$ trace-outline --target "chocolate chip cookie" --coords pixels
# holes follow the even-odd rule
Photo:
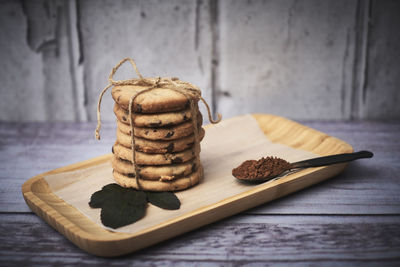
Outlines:
[[[145,180],[139,179],[139,186],[138,186],[136,178],[132,178],[120,173],[114,169],[113,176],[116,182],[122,186],[151,191],[177,191],[185,189],[198,184],[203,177],[203,169],[201,165],[197,170],[188,175],[181,178],[170,181],[163,181]]]
[[[133,120],[135,126],[142,127],[166,127],[183,123],[189,121],[191,118],[191,113],[189,108],[183,110],[174,112],[161,113],[149,114],[140,114],[134,113]],[[121,107],[115,103],[114,108],[114,112],[118,120],[126,124],[130,124],[129,115],[129,111]],[[196,107],[197,112],[199,107]]]
[[[138,170],[141,179],[150,180],[171,181],[189,174],[197,170],[196,164],[194,160],[190,160],[190,161],[182,163],[166,165],[152,166],[139,166]],[[129,161],[121,159],[113,155],[112,160],[112,165],[113,169],[122,174],[128,177],[132,178],[136,177],[135,171],[132,163]]]
[[[192,86],[195,90],[196,93],[192,94],[186,94],[190,97],[188,98],[181,93],[171,89],[173,85],[168,85],[162,88],[156,88],[138,95],[133,104],[133,111],[136,113],[159,113],[183,110],[189,107],[189,100],[190,99],[197,101],[199,100],[200,90]],[[128,110],[130,99],[138,93],[151,87],[146,85],[141,86],[139,85],[121,85],[119,86],[114,86],[112,90],[111,94],[116,103],[126,110]],[[188,84],[178,80],[175,80],[175,84]],[[186,92],[190,92],[187,89]]]
[[[193,134],[194,130],[193,125],[191,121],[169,127],[156,128],[138,127],[134,126],[134,136],[150,140],[174,140],[182,138]],[[117,126],[119,130],[127,135],[131,136],[131,126],[123,123],[117,120]],[[198,123],[198,129],[200,134],[201,123],[201,119]]]
[[[150,140],[142,138],[135,137],[135,149],[142,152],[149,153],[169,153],[182,151],[192,147],[195,141],[194,134],[178,139],[165,141],[163,140]],[[131,148],[131,136],[124,133],[117,127],[116,138],[117,136],[117,142],[122,145],[128,148]],[[204,138],[205,132],[203,128],[200,128],[199,135],[199,142]]]
[[[188,149],[180,152],[173,153],[153,154],[144,153],[136,150],[135,157],[136,163],[140,165],[162,165],[179,163],[186,162],[192,159],[196,156],[193,148]],[[132,162],[133,156],[132,150],[123,146],[116,142],[112,150],[114,154],[119,158]]]

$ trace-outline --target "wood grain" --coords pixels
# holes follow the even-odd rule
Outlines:
[[[221,1],[220,16],[220,62],[218,70],[219,83],[217,105],[220,112],[228,116],[251,112],[271,113],[293,118],[303,118],[344,119],[349,118],[350,112],[351,88],[354,51],[354,34],[356,1],[336,1],[332,2],[306,1],[253,1],[249,4],[242,1]]]
[[[84,250],[92,254],[106,257],[122,255],[157,243],[248,209],[281,197],[327,179],[343,171],[345,164],[339,164],[323,167],[306,169],[277,180],[272,181],[216,202],[212,204],[208,204],[178,216],[166,220],[159,224],[129,234],[111,233],[94,224],[75,208],[70,206],[53,194],[43,177],[47,175],[76,170],[98,165],[108,160],[111,154],[102,156],[57,169],[34,177],[25,182],[22,187],[23,196],[28,205],[37,215],[41,217],[71,241]],[[265,134],[272,141],[287,145],[297,149],[305,150],[322,155],[341,153],[348,153],[352,151],[352,147],[343,141],[284,118],[265,114],[255,114],[254,117]]]
[[[350,164],[344,173],[335,178],[287,197],[264,205],[160,244],[123,257],[107,259],[92,256],[79,249],[30,211],[24,202],[20,192],[20,186],[29,177],[68,164],[87,159],[83,150],[73,144],[92,144],[86,148],[100,151],[96,155],[109,152],[108,141],[112,142],[114,133],[113,124],[105,124],[102,142],[93,142],[94,123],[0,123],[0,169],[2,185],[0,193],[0,265],[70,264],[91,265],[121,265],[130,264],[143,266],[160,265],[172,266],[231,265],[237,264],[250,265],[329,265],[352,266],[356,265],[373,266],[396,266],[400,264],[398,231],[400,208],[398,174],[400,170],[400,141],[398,137],[400,122],[357,121],[349,122],[315,121],[302,121],[303,124],[344,140],[351,144],[355,150],[370,149],[376,156],[368,162],[361,161]],[[40,161],[39,150],[46,154],[48,150],[59,154],[59,162]],[[313,237],[300,244],[296,238],[306,238],[311,232]],[[246,249],[240,251],[237,247],[240,239]],[[27,163],[31,164],[19,171],[23,162]],[[262,251],[263,255],[254,256],[255,251]],[[361,188],[370,189],[367,194]],[[19,161],[15,161],[14,155],[18,157]],[[346,242],[353,244],[350,248]]]
[[[361,104],[362,118],[370,118],[374,119],[383,118],[389,119],[398,117],[396,114],[400,114],[400,106],[398,102],[400,98],[400,93],[398,89],[400,82],[400,67],[397,59],[400,58],[400,52],[399,48],[400,40],[400,35],[391,33],[391,29],[400,27],[400,2],[396,1],[381,1],[371,0],[370,11],[371,15],[369,23],[370,27],[368,42],[367,66],[365,71],[366,78],[363,90],[361,96]]]
[[[362,160],[350,164],[344,173],[333,179],[300,192],[256,209],[248,212],[260,214],[388,214],[397,213],[400,209],[400,186],[395,174],[400,171],[400,143],[397,135],[400,130],[400,124],[393,122],[315,122],[305,121],[304,124],[346,141],[354,146],[355,150],[369,149],[375,153],[375,157],[371,160]],[[28,178],[44,172],[98,156],[109,152],[115,138],[115,125],[107,122],[103,127],[102,141],[94,141],[93,134],[95,123],[0,123],[0,178],[4,185],[0,190],[0,212],[30,212],[20,193],[21,186]]]
[[[4,70],[0,75],[2,82],[1,91],[2,95],[0,109],[0,120],[15,121],[52,121],[57,120],[70,121],[79,120],[78,111],[78,104],[84,99],[77,99],[74,77],[75,73],[71,71],[72,45],[69,24],[69,8],[68,1],[54,1],[42,0],[40,1],[2,1],[0,14],[1,20],[0,26],[3,37],[0,43],[0,52],[3,59],[0,63],[0,67]]]
[[[399,216],[351,216],[347,217],[333,216],[256,216],[240,215],[202,228],[174,239],[123,257],[109,259],[96,257],[83,252],[33,215],[17,215],[9,214],[0,216],[0,228],[3,233],[0,237],[0,264],[11,265],[22,263],[27,265],[38,264],[64,264],[95,265],[102,264],[112,266],[130,264],[143,266],[154,265],[175,266],[179,265],[192,266],[207,264],[219,265],[246,264],[308,265],[312,264],[319,265],[323,264],[338,265],[389,265],[394,266],[400,262],[400,231]]]
[[[0,121],[90,121],[95,119],[95,105],[99,92],[105,85],[110,69],[121,59],[128,56],[135,58],[144,76],[176,76],[200,86],[206,99],[227,117],[248,112],[267,112],[300,119],[399,118],[398,98],[399,66],[397,62],[399,39],[397,32],[400,24],[398,16],[399,4],[395,1],[317,1],[275,0],[231,1],[227,0],[165,1],[111,1],[107,0],[71,1],[53,0],[24,1],[2,0],[0,14],[0,31],[4,37],[0,39],[1,73]],[[113,120],[111,98],[106,96],[104,103],[105,119]],[[128,68],[122,68],[119,78],[131,77],[134,73]]]
[[[182,0],[166,1],[155,0],[151,1],[122,1],[115,3],[115,1],[79,1],[80,15],[80,26],[82,37],[84,60],[83,64],[87,97],[87,109],[89,120],[94,120],[98,95],[101,89],[105,87],[110,70],[121,58],[130,57],[135,59],[139,69],[144,77],[156,77],[160,76],[177,77],[185,81],[189,81],[202,89],[202,95],[211,102],[211,57],[210,49],[211,39],[209,17],[209,1],[186,1]],[[113,101],[108,94],[103,101],[105,110],[110,112],[104,112],[104,120],[114,120],[114,115],[112,111]],[[130,78],[136,76],[130,67],[123,66],[117,74],[116,79]],[[201,110],[205,110],[202,104],[200,106]]]
[[[2,82],[1,91],[0,120],[5,121],[16,121],[24,119],[24,121],[35,120],[45,120],[46,116],[46,106],[42,105],[44,92],[43,84],[43,80],[39,78],[43,68],[43,63],[40,55],[31,50],[26,43],[27,27],[25,20],[26,19],[22,8],[21,2],[13,1],[3,1],[1,5],[0,14],[0,26],[2,37],[0,40],[0,52],[3,59],[0,62],[0,67],[3,71],[0,74],[0,79]],[[27,81],[30,81],[29,85],[31,94],[28,94],[26,90]],[[17,108],[14,103],[25,103]],[[35,109],[32,113],[32,107],[37,104]]]

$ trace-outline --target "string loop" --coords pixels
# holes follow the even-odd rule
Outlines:
[[[186,97],[189,101],[194,132],[195,144],[194,148],[197,160],[197,168],[200,168],[200,161],[199,157],[200,151],[199,138],[197,120],[197,114],[195,105],[195,101],[201,100],[206,107],[208,114],[209,121],[214,124],[220,122],[222,117],[218,112],[216,120],[212,118],[210,107],[203,97],[202,98],[200,89],[190,83],[181,81],[176,78],[164,78],[160,77],[154,78],[144,78],[139,71],[134,60],[130,58],[123,58],[111,71],[108,80],[108,84],[100,93],[97,105],[97,124],[95,132],[95,138],[100,141],[101,117],[101,106],[102,98],[106,91],[112,86],[131,85],[136,85],[145,87],[149,87],[132,96],[129,102],[129,118],[131,129],[131,144],[133,165],[138,189],[142,189],[139,182],[140,175],[139,172],[139,168],[136,162],[134,127],[132,117],[135,114],[133,109],[134,101],[139,95],[157,88],[166,88],[177,92]],[[118,70],[125,62],[130,62],[139,79],[134,79],[120,80],[116,81],[113,77]]]
[[[209,105],[201,95],[200,89],[191,84],[187,82],[179,81],[179,83],[175,82],[179,79],[175,78],[163,78],[159,77],[155,79],[153,78],[144,78],[139,71],[135,62],[132,58],[124,58],[114,67],[112,69],[109,75],[108,79],[109,83],[101,92],[98,100],[97,107],[97,124],[95,132],[95,138],[100,141],[101,117],[101,106],[102,98],[105,93],[111,86],[126,85],[139,85],[152,87],[156,86],[161,88],[169,86],[189,91],[203,102],[206,107],[208,115],[209,121],[214,124],[220,122],[222,118],[221,114],[217,113],[217,119],[213,119]],[[139,78],[140,79],[114,80],[113,77],[119,68],[127,61],[130,62],[136,73]]]

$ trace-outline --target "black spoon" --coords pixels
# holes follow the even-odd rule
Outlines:
[[[373,158],[373,153],[369,151],[361,151],[359,152],[338,154],[310,159],[293,163],[289,163],[282,159],[269,157],[268,160],[273,161],[273,168],[267,172],[268,174],[262,177],[256,176],[258,177],[235,175],[235,170],[241,167],[246,168],[244,163],[232,171],[233,175],[238,179],[243,181],[254,182],[262,182],[273,178],[287,171],[294,169],[299,169],[311,167],[315,167],[326,166],[334,164],[343,163],[352,161],[363,158]]]

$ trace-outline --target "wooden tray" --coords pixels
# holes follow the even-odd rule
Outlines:
[[[27,205],[38,215],[77,246],[88,252],[99,256],[108,257],[121,255],[129,253],[181,234],[240,212],[299,190],[327,179],[338,174],[345,168],[346,164],[339,164],[326,167],[310,168],[264,184],[250,189],[245,192],[179,217],[134,234],[118,233],[109,231],[97,225],[77,210],[52,193],[43,176],[76,170],[85,168],[103,163],[110,159],[111,154],[102,156],[47,172],[34,177],[25,182],[21,189]],[[263,114],[253,114],[265,134],[271,141],[287,145],[297,149],[303,149],[321,155],[353,152],[352,147],[343,141],[282,117]]]

